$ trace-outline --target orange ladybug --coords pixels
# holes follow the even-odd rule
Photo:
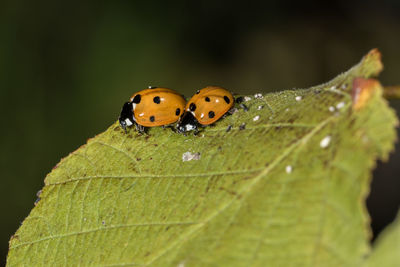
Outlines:
[[[223,88],[215,86],[210,86],[197,91],[195,95],[188,101],[185,108],[185,112],[180,119],[177,125],[177,132],[185,132],[193,130],[197,131],[198,124],[203,125],[209,125],[215,122],[219,119],[233,107],[235,100],[231,92]]]
[[[174,123],[179,119],[183,112],[185,107],[186,101],[183,96],[173,90],[159,87],[149,87],[149,89],[142,90],[134,94],[129,101],[124,104],[119,117],[119,122],[122,128],[126,131],[127,127],[134,125],[139,132],[144,132],[146,127],[151,127],[168,125]]]

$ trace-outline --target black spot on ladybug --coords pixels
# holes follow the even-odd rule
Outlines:
[[[192,102],[189,106],[189,110],[191,111],[195,111],[196,109],[196,105],[193,103]]]
[[[224,96],[224,99],[227,104],[231,103],[230,102],[230,100],[228,96]]]
[[[200,90],[198,90],[197,89],[196,94],[199,94],[200,92]]]
[[[141,100],[141,95],[139,94],[137,94],[132,101],[132,103],[139,104]]]
[[[209,97],[205,97],[205,101],[208,102],[210,102],[210,98]]]
[[[175,115],[176,113],[176,116],[179,116],[180,112],[180,108],[177,108],[176,111]]]
[[[150,116],[150,121],[153,122],[155,121],[155,117],[154,116]]]
[[[208,114],[209,118],[214,118],[215,117],[215,113],[212,111],[211,110]]]
[[[161,97],[157,96],[153,98],[154,103],[159,104],[160,104],[160,98]]]

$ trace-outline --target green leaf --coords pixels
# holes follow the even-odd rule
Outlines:
[[[48,175],[38,203],[11,239],[7,262],[8,266],[24,265],[29,266],[48,265],[63,266],[141,266],[333,266],[360,265],[370,252],[369,218],[365,206],[365,199],[369,189],[372,168],[378,158],[385,159],[393,148],[397,118],[382,97],[382,88],[376,80],[364,79],[381,72],[380,52],[373,50],[355,67],[326,84],[303,90],[290,90],[253,97],[245,103],[249,108],[248,113],[241,109],[202,131],[198,136],[177,134],[170,129],[152,128],[147,135],[141,135],[132,129],[126,135],[117,123],[62,160]],[[234,126],[227,132],[228,125]]]
[[[394,267],[399,266],[400,262],[400,213],[399,213],[394,223],[387,227],[383,233],[381,233],[377,240],[375,245],[373,251],[367,260],[367,266],[372,267],[378,267],[382,266],[389,267]]]

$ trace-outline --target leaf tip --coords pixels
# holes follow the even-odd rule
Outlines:
[[[375,49],[370,50],[367,55],[364,56],[362,60],[363,63],[370,67],[370,75],[374,75],[375,76],[379,74],[383,69],[383,64],[381,59],[382,57],[381,53],[377,48],[373,48]]]

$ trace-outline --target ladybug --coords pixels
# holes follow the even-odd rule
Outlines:
[[[234,98],[231,92],[223,88],[214,86],[210,86],[197,91],[195,95],[188,101],[185,108],[185,112],[180,119],[177,125],[177,132],[185,132],[193,130],[197,132],[198,124],[205,126],[205,125],[209,125],[215,122],[223,116],[233,107],[234,103]]]
[[[126,131],[127,127],[134,125],[139,132],[144,132],[146,127],[165,126],[174,123],[179,119],[183,112],[185,107],[186,101],[183,96],[173,90],[159,87],[149,87],[149,88],[138,92],[133,95],[130,100],[123,105],[121,113],[119,117],[119,122],[122,128]]]

